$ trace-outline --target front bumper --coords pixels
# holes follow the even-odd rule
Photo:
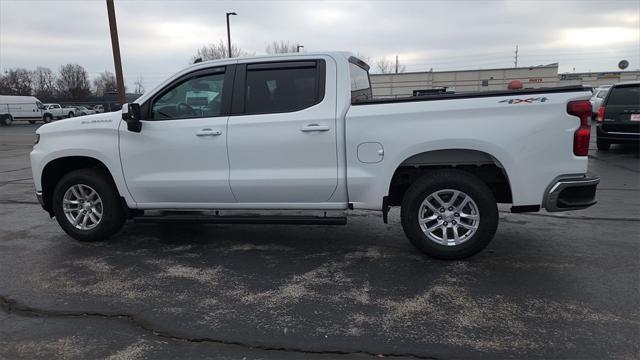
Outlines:
[[[597,203],[596,196],[596,189],[601,178],[587,175],[574,175],[572,176],[562,176],[557,178],[550,184],[545,193],[545,198],[543,204],[546,210],[550,212],[555,212],[584,209]]]

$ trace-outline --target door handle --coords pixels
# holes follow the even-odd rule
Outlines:
[[[222,134],[222,132],[217,130],[215,130],[215,131],[210,128],[200,129],[196,134],[196,136],[202,137],[205,136],[218,136]]]
[[[313,124],[308,124],[308,125],[301,128],[301,131],[304,132],[325,131],[329,131],[330,130],[329,126],[325,125]]]

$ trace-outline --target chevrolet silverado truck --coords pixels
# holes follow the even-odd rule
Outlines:
[[[178,222],[290,224],[346,224],[349,209],[379,210],[385,223],[390,207],[401,206],[401,224],[409,240],[422,252],[440,259],[461,259],[481,251],[495,235],[498,223],[498,203],[511,204],[511,212],[562,211],[586,208],[594,204],[598,178],[586,174],[591,110],[588,89],[575,87],[410,97],[395,99],[373,99],[367,64],[347,53],[322,53],[227,59],[197,63],[181,71],[118,112],[96,114],[41,126],[36,133],[36,143],[30,156],[37,199],[68,235],[80,241],[104,240],[119,231],[128,218],[138,222]],[[273,215],[282,210],[297,210],[294,215]],[[337,210],[340,216],[326,216],[328,210]],[[259,209],[259,215],[244,214]],[[325,216],[311,216],[320,210]]]

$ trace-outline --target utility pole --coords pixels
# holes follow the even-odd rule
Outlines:
[[[517,69],[518,66],[518,45],[516,45],[515,51],[514,64]]]
[[[115,15],[114,4],[113,0],[106,0],[112,47],[113,53],[115,70],[116,74],[117,90],[117,100],[120,105],[122,105],[126,102],[125,95],[125,91],[122,68],[118,37],[116,20]]]
[[[233,12],[227,12],[226,15],[227,34],[228,36],[228,57],[231,58],[232,58],[232,47],[231,42],[230,31],[229,16],[232,15],[237,15],[237,13]]]
[[[398,71],[398,57],[396,54],[395,61],[395,72],[397,75]]]
[[[296,52],[297,52],[299,53],[301,48],[305,48],[304,47],[303,45],[297,45],[296,48],[297,46]]]

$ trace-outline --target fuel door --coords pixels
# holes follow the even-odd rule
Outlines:
[[[382,144],[375,142],[365,142],[359,144],[357,148],[357,156],[359,161],[363,163],[377,163],[382,161],[384,156],[384,150]]]

